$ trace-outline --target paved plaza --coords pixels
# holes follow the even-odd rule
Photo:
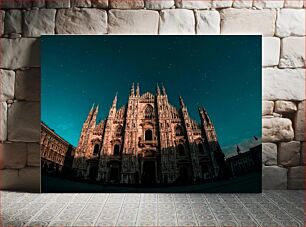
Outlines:
[[[34,194],[1,191],[1,205],[3,221],[4,226],[136,226],[232,226],[304,226],[304,191],[265,191],[261,194],[145,194],[113,194],[109,193],[101,194],[91,194],[93,193],[79,194],[70,193],[64,194]]]

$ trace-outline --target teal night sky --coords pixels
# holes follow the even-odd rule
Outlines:
[[[118,100],[117,107],[124,105],[127,101],[132,82],[140,82],[140,90],[142,94],[149,91],[155,94],[157,82],[165,84],[170,104],[179,107],[178,95],[182,96],[192,118],[199,122],[199,116],[197,110],[198,103],[204,105],[215,126],[221,146],[233,145],[251,137],[261,135],[261,36],[256,36],[45,36],[41,39],[42,53],[42,120],[57,133],[76,147],[82,126],[93,103],[99,104],[99,118],[104,119],[107,115],[116,91],[118,91]]]

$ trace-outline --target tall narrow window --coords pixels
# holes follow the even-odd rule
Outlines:
[[[203,155],[204,151],[203,144],[201,143],[199,143],[198,146],[199,153],[202,153]]]
[[[179,144],[178,147],[178,151],[180,156],[185,156],[185,149],[183,144]]]
[[[177,125],[175,129],[176,136],[182,136],[183,134],[182,127],[178,125]]]
[[[97,144],[95,144],[93,154],[96,155],[99,153],[99,145]]]
[[[116,129],[116,133],[115,131],[116,137],[121,137],[122,133],[122,127],[119,125]]]
[[[153,117],[153,107],[151,105],[147,105],[145,109],[144,115],[145,119],[152,119]]]
[[[118,156],[120,153],[120,145],[119,144],[115,144],[114,147],[114,156]]]
[[[153,135],[152,130],[149,129],[145,131],[145,140],[147,141],[151,141],[153,137]]]

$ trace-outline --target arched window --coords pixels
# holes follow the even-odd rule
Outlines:
[[[185,149],[183,144],[179,144],[178,147],[178,151],[180,156],[185,156]]]
[[[120,145],[119,144],[115,144],[114,147],[114,156],[118,156],[120,153]]]
[[[198,143],[198,147],[199,153],[202,153],[203,155],[204,151],[203,144],[202,143]]]
[[[95,155],[99,154],[99,144],[95,144],[93,152],[94,156]]]
[[[122,126],[119,125],[116,129],[115,133],[116,137],[121,137],[122,133]]]
[[[153,117],[153,107],[151,105],[147,105],[145,109],[144,115],[145,119],[152,119]]]
[[[182,136],[183,134],[182,127],[178,125],[177,125],[175,129],[175,132],[176,136]]]
[[[149,129],[145,131],[145,140],[147,141],[151,141],[153,137],[153,135],[152,130]]]

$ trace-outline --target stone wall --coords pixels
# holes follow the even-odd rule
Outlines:
[[[40,185],[40,158],[39,145],[40,127],[39,123],[40,113],[40,82],[39,37],[43,34],[202,34],[263,34],[263,40],[263,184],[264,188],[298,189],[303,188],[304,168],[305,163],[303,153],[305,146],[304,128],[305,84],[305,2],[298,0],[161,0],[0,0],[0,45],[2,57],[0,63],[0,79],[1,83],[0,97],[1,101],[0,116],[0,152],[2,159],[0,172],[2,189],[33,191],[39,191]]]

